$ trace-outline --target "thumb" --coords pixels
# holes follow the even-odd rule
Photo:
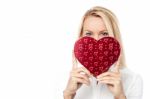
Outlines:
[[[114,72],[119,72],[120,66],[120,58],[119,56],[118,60],[115,65]]]
[[[119,72],[119,67],[120,69],[119,65],[119,62],[117,62],[113,71],[115,72]]]
[[[77,61],[74,54],[74,50],[72,53],[72,69],[76,69],[77,67]]]

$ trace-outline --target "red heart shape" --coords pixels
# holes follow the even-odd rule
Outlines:
[[[121,50],[120,45],[118,41],[112,37],[104,37],[99,40],[95,40],[95,39],[91,37],[85,36],[75,42],[74,49],[75,56],[81,64],[91,72],[95,77],[104,72],[108,71],[108,70],[110,67],[112,65],[117,61]]]

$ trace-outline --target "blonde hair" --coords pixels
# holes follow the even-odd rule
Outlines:
[[[103,7],[97,6],[94,7],[87,11],[83,17],[82,21],[81,22],[81,26],[80,26],[78,38],[82,37],[83,29],[83,25],[86,18],[90,16],[93,16],[102,18],[104,22],[106,27],[109,34],[109,36],[113,36],[114,38],[118,40],[121,46],[121,53],[117,63],[115,64],[118,65],[120,66],[118,67],[122,67],[126,66],[125,62],[125,58],[124,54],[123,47],[121,39],[120,30],[119,31],[118,21],[115,15],[109,10]]]

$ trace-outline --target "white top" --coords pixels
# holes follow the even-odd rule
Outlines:
[[[124,90],[124,94],[125,93],[127,99],[142,99],[143,89],[143,84],[142,79],[140,75],[136,74],[128,69],[129,68],[125,67],[121,69],[120,68],[121,77]],[[96,84],[97,81],[95,77],[91,77],[93,78],[90,78],[91,83],[90,86],[88,86],[84,84],[78,89],[74,98],[75,99],[114,99],[113,95],[109,90],[105,84],[101,84],[101,83]],[[113,66],[108,70],[112,70],[114,68]]]

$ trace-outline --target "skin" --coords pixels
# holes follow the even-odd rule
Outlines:
[[[77,65],[75,61],[75,59],[73,59],[72,64],[73,62],[73,67],[70,73],[70,77],[69,78],[68,83],[65,90],[64,91],[64,99],[73,99],[75,95],[77,90],[82,86],[82,84],[90,85],[90,81],[89,79],[91,76],[90,72],[85,68],[83,67],[77,67]],[[123,89],[122,83],[121,80],[121,74],[119,70],[119,65],[116,64],[115,67],[116,68],[112,71],[110,71],[100,74],[97,78],[98,83],[101,83],[106,84],[111,93],[113,94],[115,99],[126,99]],[[97,40],[103,37],[108,36],[109,36],[109,33],[108,33],[105,25],[103,21],[100,17],[90,16],[88,16],[85,20],[83,26],[83,31],[82,36],[89,36],[95,38]]]

